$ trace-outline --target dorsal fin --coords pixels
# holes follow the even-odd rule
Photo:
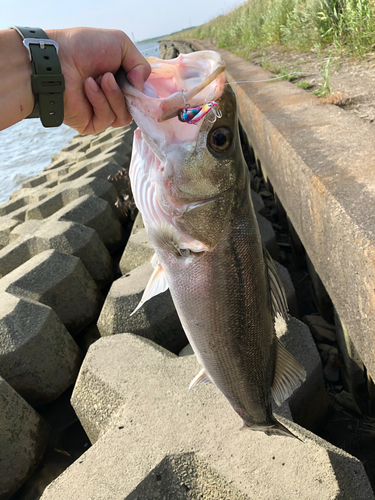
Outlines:
[[[168,289],[168,285],[164,271],[161,265],[157,264],[149,280],[142,296],[141,300],[136,308],[130,315],[131,316],[148,300],[157,295],[167,290]]]
[[[271,300],[272,307],[274,318],[279,314],[285,319],[287,319],[288,306],[286,297],[284,287],[272,258],[264,246],[263,250],[265,262],[267,267],[270,288]]]
[[[275,371],[273,384],[271,389],[273,398],[278,406],[293,393],[294,390],[300,386],[302,382],[306,380],[306,373],[303,367],[278,339],[277,342],[277,353]]]

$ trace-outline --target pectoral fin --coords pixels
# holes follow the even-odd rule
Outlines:
[[[129,315],[131,316],[148,300],[157,295],[167,290],[168,289],[168,285],[164,271],[161,265],[159,263],[155,268],[153,272],[145,289],[140,302],[134,311]]]
[[[205,384],[212,383],[208,376],[207,375],[204,371],[204,369],[202,369],[194,378],[190,384],[189,386],[189,390],[201,384]]]
[[[302,382],[306,380],[306,373],[303,367],[285,347],[278,339],[277,348],[277,355],[274,379],[272,389],[271,389],[273,398],[278,406],[293,393],[294,390],[300,386]]]

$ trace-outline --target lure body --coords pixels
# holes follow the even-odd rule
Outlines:
[[[187,108],[183,109],[178,112],[178,118],[181,122],[191,124],[195,124],[203,118],[213,107],[217,105],[216,101],[211,101],[206,104],[197,107],[191,108]]]

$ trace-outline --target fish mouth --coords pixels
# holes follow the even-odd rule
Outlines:
[[[178,118],[178,112],[189,106],[198,107],[219,99],[225,90],[225,62],[219,53],[212,51],[201,51],[188,54],[180,54],[176,59],[166,60],[151,58],[150,62],[152,70],[142,92],[132,86],[126,77],[125,71],[121,68],[116,75],[116,80],[125,97],[128,109],[141,130],[151,138],[157,149],[162,150],[168,145],[174,143],[195,143],[203,120],[196,123],[181,122]]]

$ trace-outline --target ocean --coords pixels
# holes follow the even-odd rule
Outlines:
[[[61,150],[78,132],[64,125],[57,128],[44,128],[41,124],[39,119],[31,119],[29,120],[24,120],[0,132],[0,204],[8,201],[10,194],[15,190],[20,188],[22,183],[37,175],[42,172],[45,167],[49,165],[52,156]],[[159,44],[154,42],[150,42],[143,44],[137,44],[138,49],[145,57],[152,56],[158,57],[159,53]]]

